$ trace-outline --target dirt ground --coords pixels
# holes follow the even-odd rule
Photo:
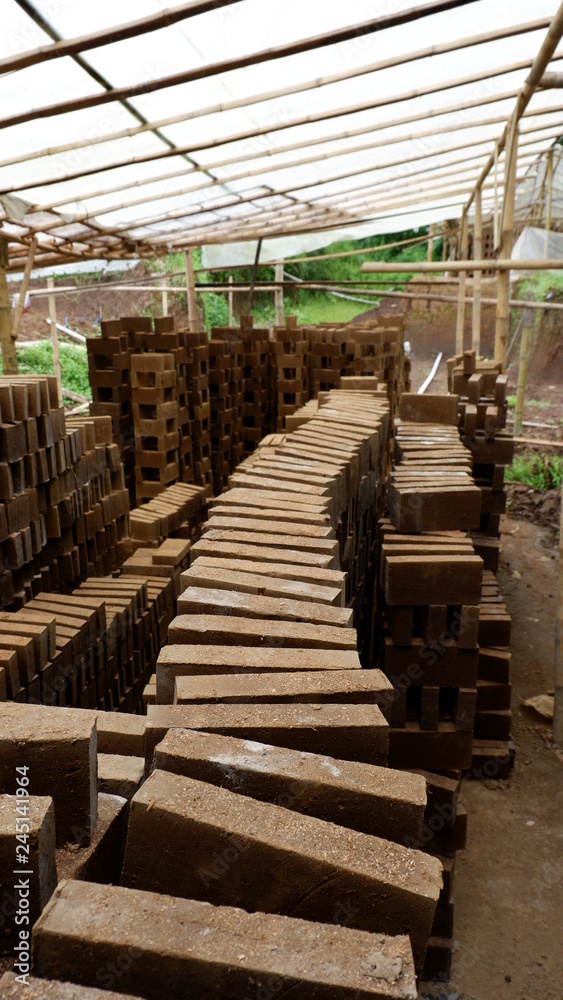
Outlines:
[[[503,519],[503,547],[499,583],[513,620],[512,643],[512,684],[513,738],[516,745],[516,766],[509,781],[464,782],[461,799],[469,814],[467,849],[458,855],[454,888],[456,945],[451,982],[435,988],[423,983],[419,995],[468,1000],[560,1000],[563,996],[563,756],[550,742],[550,723],[520,705],[525,698],[552,690],[558,561],[556,534],[521,517],[508,516]]]

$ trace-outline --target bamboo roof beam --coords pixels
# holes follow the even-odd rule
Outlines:
[[[0,60],[0,74],[9,73],[58,58],[82,53],[89,50],[143,35],[143,34],[171,26],[183,20],[232,5],[241,0],[192,0],[177,7],[161,11],[156,14],[118,25],[108,29],[90,33],[70,39],[40,46]]]
[[[481,260],[465,260],[440,262],[412,262],[408,264],[400,263],[389,264],[384,262],[376,263],[367,262],[362,265],[361,272],[366,273],[439,273],[449,271],[457,272],[481,270],[492,271],[563,270],[563,258],[547,259],[512,259],[493,258]]]
[[[87,211],[73,216],[73,223],[79,223],[88,220],[90,224],[96,223],[100,217],[121,210],[150,202],[186,195],[197,191],[230,184],[234,181],[290,169],[308,164],[351,155],[408,141],[414,142],[427,137],[444,134],[443,131],[431,130],[394,137],[389,140],[382,140],[331,151],[277,164],[271,164],[229,175],[228,179],[219,178],[196,185],[161,192],[115,204],[96,210]],[[460,130],[498,124],[505,120],[499,117],[478,123],[462,123]],[[43,227],[45,233],[69,225],[68,221],[61,219]],[[538,126],[522,132],[546,130],[555,127],[551,124],[542,127]],[[263,156],[259,153],[246,158],[245,162]],[[216,170],[217,166],[209,163],[206,170]],[[562,107],[553,111],[554,115],[563,111]],[[46,209],[37,207],[31,211],[43,211]],[[188,173],[196,173],[195,168]],[[325,144],[330,140],[322,139]]]
[[[326,110],[316,114],[265,126],[239,133],[236,139],[229,137],[228,142],[258,138],[285,129],[328,120],[392,105],[469,85],[529,68],[532,61],[528,59],[502,67],[495,66],[477,73],[398,94],[391,94],[377,100],[370,100],[341,108]],[[171,157],[194,153],[221,145],[225,145],[227,140],[222,136],[215,141],[207,140],[203,143],[191,143],[187,146],[134,156],[82,169],[62,175],[52,176],[37,180],[29,179],[22,183],[0,189],[0,194],[5,194],[63,183],[71,180],[141,163],[160,161]],[[487,98],[487,103],[493,103],[495,99],[493,96]],[[563,53],[555,58],[563,59]]]
[[[411,23],[432,14],[447,12],[477,2],[477,0],[431,0],[421,6],[395,14],[388,15],[321,34],[256,52],[249,52],[241,56],[163,77],[113,89],[104,93],[96,93],[11,115],[0,120],[0,129],[43,118],[56,116],[103,105],[112,101],[119,101],[179,85],[197,81],[245,67],[304,53],[404,24]]]
[[[403,159],[372,166],[364,165],[354,170],[324,178],[316,183],[309,180],[301,184],[296,184],[289,188],[250,194],[243,197],[238,196],[220,205],[209,205],[204,202],[200,205],[196,205],[192,211],[184,208],[139,220],[128,222],[115,227],[109,227],[104,230],[104,235],[113,235],[125,231],[133,235],[136,230],[165,221],[182,218],[189,219],[215,211],[220,211],[230,207],[238,207],[244,204],[253,203],[272,197],[287,197],[289,193],[308,189],[313,187],[317,189],[328,184],[351,177],[365,175],[403,164]],[[477,145],[483,145],[489,140],[485,140],[478,144],[460,144],[436,151],[420,155],[419,160],[440,157],[447,153],[475,147]],[[531,140],[531,145],[544,140]],[[336,196],[341,197],[342,191]],[[557,134],[561,131],[558,127]]]
[[[0,161],[0,167],[70,151],[133,136],[147,131],[185,122],[199,116],[247,107],[273,99],[327,86],[434,56],[486,43],[548,28],[551,18],[540,18],[511,28],[492,31],[430,47],[350,69],[345,72],[332,74],[297,83],[285,88],[246,97],[210,107],[157,120],[135,127],[31,152]],[[518,96],[515,90],[510,96]]]
[[[533,62],[528,78],[518,95],[516,104],[513,113],[496,145],[497,155],[504,149],[510,136],[513,122],[517,125],[529,104],[541,81],[548,66],[555,58],[557,48],[563,36],[563,3],[561,3],[551,23],[546,36],[538,54]],[[472,203],[476,191],[482,184],[495,164],[495,154],[493,151],[483,170],[465,207],[467,212]]]

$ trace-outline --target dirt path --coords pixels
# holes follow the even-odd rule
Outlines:
[[[469,814],[468,845],[458,858],[454,890],[456,950],[451,983],[433,991],[424,986],[420,994],[468,1000],[563,1000],[563,755],[554,750],[550,738],[550,724],[521,706],[521,700],[553,688],[554,638],[558,564],[555,534],[524,520],[508,517],[504,518],[503,549],[499,583],[513,620],[512,703],[516,766],[509,781],[480,783],[465,781],[461,798]]]

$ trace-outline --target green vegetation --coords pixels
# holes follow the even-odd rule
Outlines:
[[[515,297],[520,299],[533,300],[539,302],[544,301],[549,298],[550,300],[557,301],[563,298],[563,272],[557,271],[542,271],[534,274],[518,282],[515,286]]]
[[[91,399],[91,392],[88,379],[88,367],[86,350],[76,346],[60,343],[59,350],[62,383],[65,388]],[[54,374],[52,344],[49,340],[39,346],[18,350],[17,355],[19,374]],[[0,359],[0,372],[2,367]]]
[[[545,400],[525,399],[525,408],[531,408],[548,409],[556,405],[555,404]],[[514,394],[507,397],[507,403],[510,408],[515,409],[517,398]]]
[[[379,278],[394,283],[378,289],[383,297],[386,287],[401,291],[414,274],[361,275],[361,266],[366,261],[405,262],[426,260],[427,244],[389,249],[376,253],[360,252],[351,257],[333,258],[332,254],[350,250],[358,250],[417,237],[423,239],[428,230],[423,229],[418,232],[408,231],[387,236],[376,236],[357,241],[342,241],[304,255],[302,261],[285,264],[286,273],[304,281],[329,281],[337,285],[344,281],[370,280],[375,286]],[[287,315],[296,315],[299,324],[314,324],[322,322],[347,322],[370,308],[370,301],[376,307],[380,298],[369,296],[369,302],[355,302],[335,297],[324,292],[300,289],[296,281],[296,287],[284,291],[284,310]],[[197,282],[227,283],[231,275],[234,283],[250,284],[252,271],[251,265],[230,270],[209,272],[201,271],[201,250],[194,250],[194,263]],[[147,263],[153,273],[168,277],[168,284],[185,287],[184,255],[180,251]],[[198,297],[199,304],[203,307],[207,329],[228,324],[228,307],[226,294],[207,293]],[[256,326],[271,326],[275,321],[273,294],[256,291],[252,311]],[[238,293],[234,289],[234,306],[235,318],[246,311],[248,292]],[[274,276],[273,264],[257,268],[257,281],[270,282]],[[174,304],[186,310],[185,292],[174,296]],[[441,259],[442,241],[434,239],[434,259]],[[349,293],[358,298],[367,298],[360,290]]]
[[[542,491],[561,488],[563,484],[563,457],[551,455],[534,453],[526,453],[522,455],[516,455],[512,464],[506,471],[506,479],[510,482],[519,482]]]

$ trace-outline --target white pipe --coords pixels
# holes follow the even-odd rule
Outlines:
[[[436,358],[432,369],[429,375],[425,381],[422,385],[418,390],[418,394],[424,394],[425,391],[434,379],[436,373],[442,358],[442,352],[440,352]]]
[[[76,332],[65,326],[57,322],[56,325],[57,330],[70,339],[75,341],[81,345],[86,344],[86,337],[80,333]],[[50,326],[51,322],[51,319],[46,317],[46,321]]]

